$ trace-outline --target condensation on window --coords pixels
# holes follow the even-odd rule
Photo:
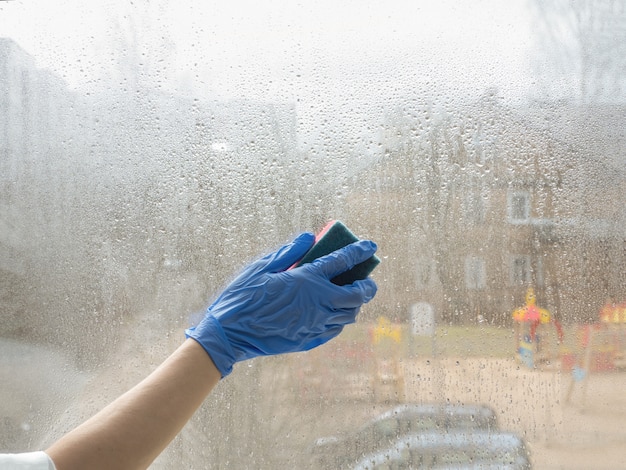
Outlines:
[[[519,468],[621,468],[624,462],[626,399],[626,254],[624,250],[626,217],[626,6],[618,1],[565,2],[534,0],[339,2],[235,2],[199,4],[64,0],[44,5],[15,0],[0,4],[0,453],[42,449],[143,378],[184,340],[184,329],[196,322],[224,285],[249,262],[304,231],[317,231],[332,219],[342,220],[357,236],[377,241],[381,263],[372,275],[379,287],[377,296],[335,340],[309,352],[242,362],[216,389],[151,468],[408,468],[449,463]]]

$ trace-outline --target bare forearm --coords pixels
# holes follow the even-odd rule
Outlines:
[[[116,400],[92,418],[62,438],[47,450],[58,470],[88,469],[146,469],[179,432],[220,379],[220,374],[203,348],[193,340],[189,339],[178,348],[162,365],[139,384]]]

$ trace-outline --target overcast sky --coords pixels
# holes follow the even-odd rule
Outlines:
[[[494,85],[507,100],[523,99],[534,83],[530,75],[533,38],[526,0],[380,0],[257,1],[243,0],[193,2],[105,0],[60,0],[53,2],[15,0],[0,3],[0,35],[15,39],[43,67],[52,69],[78,91],[128,84],[119,75],[120,62],[128,69],[138,70],[139,84],[180,92],[202,99],[246,98],[296,103],[300,135],[305,141],[343,137],[365,141],[372,133],[367,124],[379,118],[382,106],[413,99],[443,101],[476,97]],[[321,136],[330,129],[334,136]]]
[[[505,92],[518,92],[526,87],[531,33],[524,0],[426,1],[413,0],[347,1],[328,0],[300,2],[290,0],[270,1],[188,2],[154,1],[148,2],[60,0],[53,2],[14,0],[0,3],[0,35],[12,38],[33,55],[41,66],[53,69],[76,88],[88,87],[109,74],[116,57],[125,44],[134,43],[154,80],[167,87],[178,87],[231,96],[274,96],[286,99],[315,96],[320,92],[332,94],[355,93],[367,98],[375,87],[384,93],[430,83],[445,82],[447,87],[464,92],[497,85]]]

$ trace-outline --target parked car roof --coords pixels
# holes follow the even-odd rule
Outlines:
[[[367,425],[393,417],[420,417],[434,416],[442,420],[448,420],[446,424],[453,427],[462,427],[493,428],[497,427],[497,417],[493,409],[486,405],[434,404],[401,404],[379,415],[373,419]]]
[[[495,413],[490,407],[483,405],[421,404],[401,404],[373,418],[354,431],[338,436],[325,437],[316,440],[311,450],[315,468],[336,468],[354,463],[363,455],[389,446],[400,437],[412,433],[425,431],[436,431],[441,432],[454,429],[473,429],[492,430],[497,429],[497,419]]]
[[[406,469],[419,467],[444,469],[449,468],[460,469],[481,468],[516,469],[525,470],[530,468],[530,459],[527,448],[523,440],[514,433],[494,431],[468,430],[446,432],[425,432],[407,435],[400,438],[389,448],[368,454],[361,459],[351,468],[358,470]]]

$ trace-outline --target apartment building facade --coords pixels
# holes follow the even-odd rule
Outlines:
[[[624,172],[614,165],[616,158],[594,151],[594,145],[582,145],[573,138],[516,111],[502,107],[492,96],[486,98],[453,115],[437,115],[433,110],[405,112],[392,118],[393,135],[381,137],[386,150],[376,165],[359,177],[358,189],[348,202],[355,224],[360,224],[364,232],[380,241],[383,260],[378,273],[382,286],[378,302],[380,313],[401,320],[407,320],[412,303],[427,302],[433,306],[439,322],[467,324],[485,322],[500,325],[510,324],[512,311],[523,304],[528,287],[535,289],[538,303],[563,322],[593,321],[607,297],[619,300],[626,296],[624,238],[623,230],[625,193]],[[587,137],[585,144],[593,144],[593,137]]]

